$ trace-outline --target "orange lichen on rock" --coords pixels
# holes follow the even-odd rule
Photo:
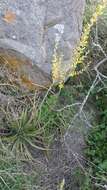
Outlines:
[[[35,86],[36,87],[33,82],[32,80],[28,79],[28,77],[24,75],[22,75],[21,78],[21,83],[25,86],[30,90],[35,90]]]
[[[29,66],[32,65],[30,61],[28,63],[27,57],[26,59],[21,55],[16,52],[17,51],[11,50],[7,50],[9,49],[5,50],[2,48],[0,48],[0,64],[4,64],[13,70],[16,70],[22,67],[22,65],[24,65],[28,64]]]
[[[19,64],[17,60],[15,59],[13,58],[15,57],[8,57],[10,56],[6,57],[5,55],[1,55],[0,53],[0,64],[3,64],[8,67],[12,69],[13,70],[17,70],[19,66]]]
[[[16,14],[13,12],[9,10],[5,12],[7,13],[4,14],[3,20],[8,23],[10,24],[14,22],[16,18]]]
[[[22,54],[16,51],[9,49],[0,48],[0,66],[4,66],[2,67],[8,70],[6,76],[11,82],[17,84],[22,88],[29,90],[39,90],[48,88],[51,84],[50,78],[39,68],[37,66],[33,67],[32,64],[31,60]]]

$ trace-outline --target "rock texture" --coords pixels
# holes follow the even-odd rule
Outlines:
[[[24,54],[32,60],[32,63],[38,65],[42,70],[50,75],[52,68],[52,57],[56,41],[59,43],[58,48],[58,53],[63,55],[63,58],[61,67],[66,73],[71,67],[71,59],[73,50],[76,46],[81,34],[82,26],[82,18],[85,4],[85,0],[22,0],[18,0],[14,1],[8,0],[0,1],[0,46],[2,47],[6,46],[11,49],[17,50],[19,52]]]

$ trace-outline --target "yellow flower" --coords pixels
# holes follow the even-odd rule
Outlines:
[[[91,28],[96,22],[98,18],[103,12],[105,8],[107,5],[107,0],[102,0],[102,5],[100,2],[98,5],[95,12],[92,17],[90,21],[91,22],[87,24],[84,28],[83,33],[81,37],[80,42],[78,46],[74,51],[73,63],[72,64],[73,66],[71,76],[72,76],[76,75],[76,71],[75,70],[78,64],[82,64],[84,60],[84,51],[86,48],[88,44],[89,35],[91,30]]]

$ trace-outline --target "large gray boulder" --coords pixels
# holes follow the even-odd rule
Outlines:
[[[60,68],[62,70],[66,73],[71,69],[71,65],[72,61],[73,51],[79,41],[82,29],[83,11],[84,13],[85,0],[14,0],[16,1],[8,0],[2,0],[0,3],[0,46],[3,47],[13,49],[23,54],[32,60],[32,63],[37,65],[42,70],[50,75],[52,71],[52,61],[56,42],[58,42],[58,46],[57,49],[59,56],[63,56],[62,61]]]

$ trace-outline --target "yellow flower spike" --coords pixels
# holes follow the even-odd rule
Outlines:
[[[64,190],[65,182],[65,180],[64,177],[60,184],[59,190]]]
[[[59,88],[60,90],[64,88],[64,83],[60,83],[59,86]]]
[[[56,42],[55,44],[53,57],[52,62],[52,75],[53,83],[58,83],[59,81],[59,86],[61,89],[61,84],[62,86],[64,80],[65,74],[61,69],[62,59],[63,61],[63,55],[62,54],[58,54],[57,51],[58,47],[58,43]]]
[[[89,22],[84,28],[83,33],[81,37],[80,42],[78,46],[74,51],[73,66],[73,67],[72,71],[71,76],[73,76],[78,72],[75,72],[75,70],[78,64],[82,64],[84,60],[85,56],[84,55],[84,51],[86,48],[88,44],[89,35],[91,30],[91,28],[96,22],[99,16],[102,15],[104,10],[107,5],[107,0],[102,0],[102,5],[100,2],[98,5],[95,12],[90,20],[90,24]]]

